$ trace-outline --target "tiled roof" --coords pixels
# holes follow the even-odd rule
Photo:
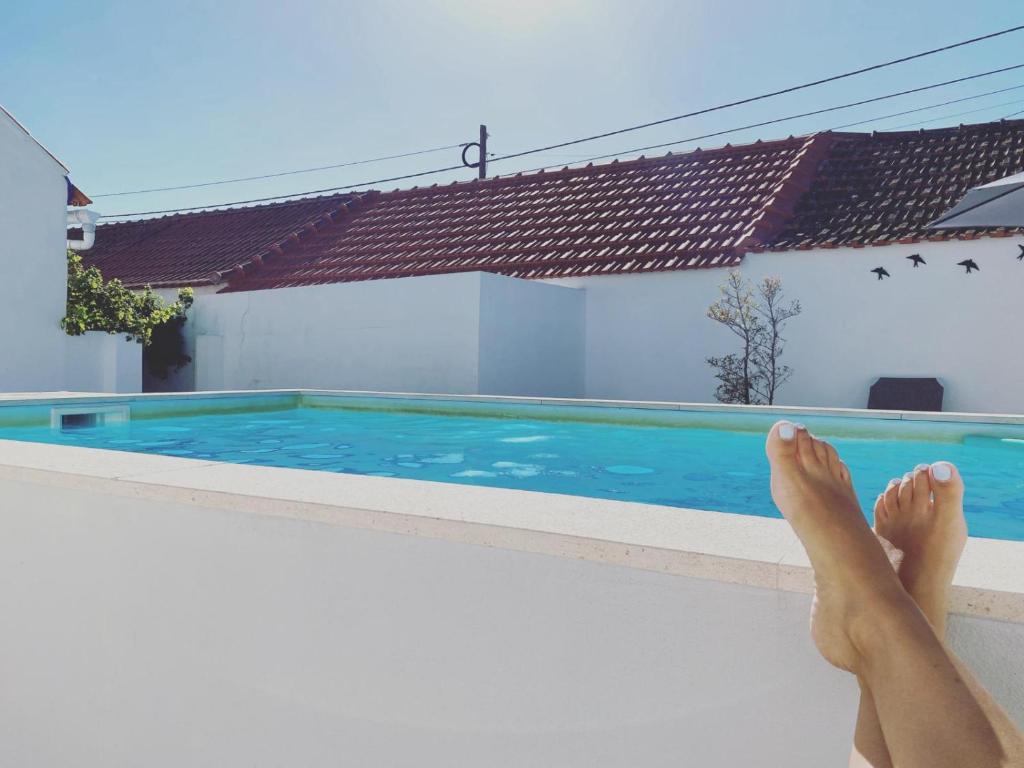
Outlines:
[[[303,232],[343,207],[352,195],[337,195],[269,205],[177,215],[145,220],[98,225],[94,248],[82,252],[84,264],[98,266],[106,278],[118,278],[129,287],[166,287],[223,283],[225,273],[291,240],[297,240]]]
[[[361,206],[279,258],[269,259],[234,276],[227,290],[246,290],[477,270],[528,278],[543,278],[715,267],[736,264],[750,244],[762,242],[784,222],[790,206],[804,189],[821,157],[821,141],[813,136],[544,173],[370,195]]]
[[[129,284],[175,285],[223,281],[219,274],[234,269],[231,288],[238,290],[477,270],[527,277],[547,277],[709,267],[736,264],[749,245],[762,242],[784,222],[791,206],[807,184],[824,148],[820,137],[793,137],[783,140],[572,169],[384,193],[372,192],[346,199],[322,198],[228,211],[200,213],[101,226],[86,262]]]
[[[90,198],[72,183],[69,178],[65,177],[67,189],[67,198],[66,202],[68,206],[79,207],[83,207],[88,205],[93,202]]]
[[[225,290],[247,290],[475,270],[532,278],[596,275],[737,265],[745,252],[900,242],[978,236],[972,232],[930,233],[923,228],[961,198],[969,188],[1024,170],[1024,121],[1004,121],[956,128],[876,134],[831,133],[549,172],[382,193],[315,198],[233,210],[206,212],[100,226],[95,247],[85,253],[87,261],[132,286],[230,283]]]
[[[767,244],[774,249],[877,245],[928,239],[966,238],[1007,233],[999,230],[938,232],[925,231],[926,226],[958,202],[970,188],[1024,171],[1024,120],[1005,121],[920,131],[865,134],[834,134],[830,150],[808,192],[796,206],[792,220]]]

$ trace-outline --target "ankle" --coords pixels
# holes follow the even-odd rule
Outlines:
[[[872,603],[851,620],[848,631],[850,639],[865,664],[869,665],[874,658],[888,654],[891,650],[893,643],[899,640],[915,622],[922,622],[931,627],[916,603],[902,588],[880,592]]]

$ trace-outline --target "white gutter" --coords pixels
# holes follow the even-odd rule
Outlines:
[[[87,250],[94,245],[96,224],[101,214],[83,208],[67,211],[67,228],[80,227],[83,232],[83,238],[79,240],[67,240],[67,248],[77,251]]]

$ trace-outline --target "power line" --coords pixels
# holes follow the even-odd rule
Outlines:
[[[922,107],[889,114],[849,123],[838,126],[834,126],[828,130],[834,131],[865,124],[893,118],[896,117],[928,110],[998,94],[1020,89],[1024,88],[1024,84],[998,89],[970,96],[929,105]]]
[[[887,129],[893,131],[925,124],[951,118],[987,111],[998,108],[1024,103],[1024,100],[1013,101],[990,105],[982,108],[949,114],[925,120],[893,126]]]
[[[282,177],[360,165],[427,154],[462,147],[466,143],[461,143],[427,149],[361,160],[253,176],[217,180],[183,185],[105,193],[90,195],[94,198],[110,197],[192,189]]]
[[[772,97],[853,76],[1007,34],[1024,29],[1024,24],[997,32],[831,77],[757,96],[615,131],[523,151],[490,159],[489,162],[496,162],[543,152],[699,115]],[[1024,64],[1017,64],[951,80],[836,106],[751,124],[737,128],[714,132],[695,137],[591,157],[584,162],[665,147],[801,118],[854,107],[946,86],[1023,68]],[[372,185],[421,177],[461,169],[463,165],[458,165],[353,184],[244,200],[170,209],[112,214],[101,218],[112,219],[192,211],[268,202],[293,197],[314,195],[351,190]]]
[[[972,38],[922,52],[896,58],[856,70],[766,93],[720,104],[685,114],[606,132],[562,142],[533,148],[525,151],[495,158],[489,162],[494,162],[543,153],[563,147],[629,132],[651,127],[731,108],[742,104],[746,104],[824,84],[891,67],[905,62],[972,44],[977,43],[1024,30],[1024,24],[977,37]],[[126,218],[130,216],[136,216],[155,215],[159,213],[170,213],[201,210],[205,208],[215,208],[252,203],[260,203],[303,195],[314,195],[354,188],[365,184],[357,184],[348,186],[331,187],[324,189],[318,189],[290,195],[283,195],[215,205],[199,206],[132,213],[113,214],[102,218]],[[149,189],[140,189],[123,193],[108,193],[93,197],[112,197],[122,195],[130,195],[147,194],[153,191],[169,191],[177,189],[194,188],[218,184],[269,178],[297,173],[307,173],[316,170],[325,170],[330,167],[341,167],[348,164],[282,172],[278,174],[268,174],[236,179],[225,179],[217,181]],[[367,184],[382,183],[389,181],[395,181],[458,169],[463,166],[453,166],[419,173],[366,182]],[[456,144],[452,146],[440,147],[436,150],[422,151],[394,157],[408,157],[415,154],[424,154],[428,152],[435,152],[441,148],[453,148],[465,144]],[[956,82],[962,82],[973,78],[965,78],[961,80],[950,81],[941,85],[946,85]],[[782,121],[772,121],[767,123],[757,124],[749,127],[756,127]],[[855,105],[881,99],[869,99],[850,105]],[[666,146],[671,144],[657,144],[647,148],[655,148],[659,146]],[[992,72],[1005,72],[1014,68],[1008,68],[1004,70],[997,70]],[[353,165],[363,162],[378,162],[376,161],[356,161]],[[709,134],[709,136],[720,135],[720,133]],[[984,77],[984,75],[977,75],[976,77]],[[928,90],[926,87],[918,90]],[[912,90],[905,93],[917,92]],[[927,87],[940,87],[936,85]],[[609,155],[600,157],[613,157]],[[810,115],[819,113],[807,113]],[[784,118],[790,120],[796,118]]]
[[[1020,25],[993,33],[873,65],[837,75],[759,95],[641,124],[581,138],[501,156],[491,161],[506,160],[574,145],[701,115],[728,108],[734,107],[832,82],[954,49],[1022,30],[1024,25]]]
[[[464,165],[458,165],[387,178],[372,180],[349,185],[245,200],[170,209],[103,215],[102,219],[115,219],[151,215],[185,212],[267,202],[293,197],[318,195],[333,192],[349,191],[363,187],[420,177],[445,172],[462,169]],[[297,203],[303,201],[292,201]]]
[[[768,120],[682,139],[589,157],[577,162],[583,163],[677,145],[802,118],[841,110],[946,86],[1023,68],[1023,63],[950,80],[849,103]],[[377,184],[393,182],[461,169],[464,166],[459,165],[342,186],[253,199],[170,209],[115,214],[103,216],[104,220],[183,212],[269,202],[292,197],[307,196],[352,190]],[[920,109],[926,109],[1024,87],[1015,86],[960,99],[952,100]],[[909,110],[871,119],[878,120],[920,110]],[[549,165],[522,171],[528,173],[558,166]],[[851,123],[831,130],[856,124]],[[504,158],[495,158],[492,162]]]
[[[888,94],[881,96],[826,108],[800,113],[758,122],[738,127],[708,133],[697,136],[609,153],[590,157],[579,162],[583,163],[673,146],[679,144],[705,139],[802,118],[850,108],[959,83],[1013,70],[1024,68],[1024,63],[938,83]],[[496,158],[493,162],[504,158]],[[884,118],[872,118],[876,120]]]
[[[779,123],[877,102],[1023,68],[1023,63],[950,80],[849,103],[791,115],[682,139],[594,156],[578,161],[583,163],[677,145]],[[274,201],[292,197],[305,196],[352,190],[362,187],[420,177],[459,169],[464,166],[459,165],[342,186],[246,200],[171,209],[105,215],[103,219],[113,219],[201,210]],[[1016,86],[960,99],[952,100],[921,109],[926,109],[1010,90],[1024,86]],[[557,166],[543,166],[523,172],[531,172]],[[896,116],[919,110],[907,110],[886,117]],[[490,163],[506,158],[493,158]],[[887,119],[883,116],[871,120]],[[843,127],[858,124],[850,123]]]

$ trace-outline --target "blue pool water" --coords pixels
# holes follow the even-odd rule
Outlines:
[[[521,418],[484,418],[461,415],[431,415],[383,410],[318,409],[299,407],[266,412],[219,414],[135,420],[121,425],[61,431],[43,427],[0,427],[0,438],[57,443],[221,461],[512,488],[767,516],[778,516],[768,493],[768,468],[763,451],[763,433],[676,426],[639,426]],[[951,442],[829,437],[852,469],[858,494],[867,511],[887,481],[918,464],[944,459],[958,464],[968,484],[967,511],[971,536],[1024,540],[1024,440],[969,436]]]

